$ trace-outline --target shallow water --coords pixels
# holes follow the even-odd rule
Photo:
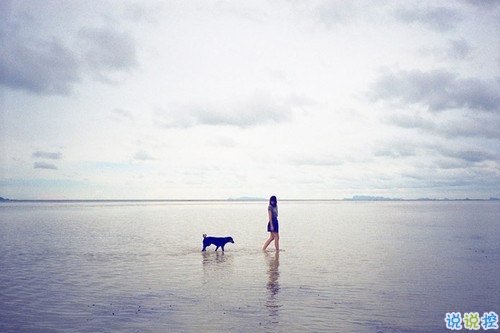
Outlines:
[[[0,211],[0,332],[53,332],[153,332],[160,331],[195,332],[229,331],[296,332],[446,332],[444,319],[447,312],[500,312],[500,287],[497,280],[500,270],[500,202],[291,202],[281,201],[280,206],[281,252],[259,250],[267,236],[267,202],[121,202],[1,203]],[[212,247],[201,253],[203,232],[213,236],[232,236],[236,244],[227,244],[225,254]]]

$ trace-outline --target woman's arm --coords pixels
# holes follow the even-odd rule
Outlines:
[[[271,222],[273,222],[272,219],[272,213],[271,209],[268,209],[269,222],[271,231],[274,231],[273,223]]]

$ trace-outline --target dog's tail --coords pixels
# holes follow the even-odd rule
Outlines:
[[[203,235],[204,240],[207,236],[207,234],[203,234]]]

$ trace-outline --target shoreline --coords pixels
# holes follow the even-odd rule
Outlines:
[[[91,203],[124,203],[129,202],[134,203],[159,202],[171,203],[186,202],[222,202],[267,202],[267,199],[14,199],[0,198],[0,203],[82,203],[86,202]],[[495,202],[500,201],[500,198],[492,197],[488,199],[468,198],[449,199],[447,198],[421,198],[413,199],[391,198],[356,198],[335,199],[280,199],[280,202],[468,202],[472,201],[481,202]]]

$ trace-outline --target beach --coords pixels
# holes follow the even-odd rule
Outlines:
[[[250,332],[441,332],[446,331],[445,315],[451,312],[500,312],[498,276],[500,269],[500,203],[491,201],[417,202],[280,201],[280,252],[273,251],[273,243],[265,253],[260,249],[267,236],[267,202],[188,201],[83,202],[10,202],[0,204],[0,332],[153,332],[164,331],[187,332]],[[202,253],[202,237],[205,233],[211,236],[233,236],[235,244],[227,243],[224,253],[212,246]]]

